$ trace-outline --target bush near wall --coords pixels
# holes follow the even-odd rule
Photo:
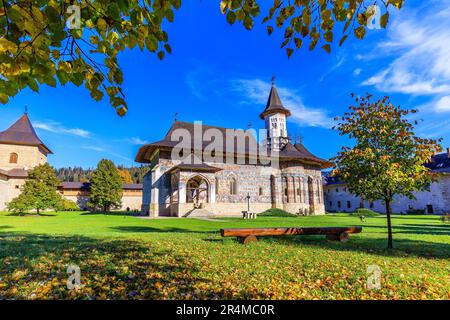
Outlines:
[[[359,208],[352,213],[352,215],[358,216],[371,217],[379,216],[380,214],[370,209],[366,208]]]
[[[262,216],[279,217],[293,217],[298,216],[287,212],[281,209],[273,208],[271,209],[269,209],[263,212],[258,214],[258,216]]]
[[[63,211],[79,211],[80,209],[78,205],[73,201],[66,199],[62,199],[61,203],[61,207],[60,210]]]

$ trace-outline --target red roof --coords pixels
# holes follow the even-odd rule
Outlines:
[[[0,143],[9,144],[15,144],[31,146],[37,146],[42,148],[47,154],[51,154],[52,152],[39,138],[36,133],[29,119],[27,114],[25,113],[15,123],[6,130],[0,133]]]

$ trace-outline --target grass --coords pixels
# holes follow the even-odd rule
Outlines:
[[[395,251],[386,250],[385,216],[367,218],[363,224],[358,218],[347,214],[301,217],[258,217],[255,221],[232,218],[221,218],[219,222],[194,219],[162,219],[148,220],[121,214],[94,214],[83,212],[68,212],[44,216],[14,216],[0,212],[0,298],[27,299],[222,299],[450,299],[450,225],[442,222],[435,216],[397,216],[393,218]],[[363,233],[351,236],[348,243],[330,242],[319,236],[265,238],[256,243],[244,246],[231,238],[222,239],[217,230],[226,227],[304,226],[348,226],[363,225]],[[382,269],[381,290],[366,289],[367,266],[377,264]],[[67,290],[67,267],[72,264],[80,266],[82,287],[75,290]]]

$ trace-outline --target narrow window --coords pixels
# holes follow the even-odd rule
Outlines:
[[[347,208],[351,208],[351,202],[349,201],[347,201]]]
[[[237,186],[236,179],[234,178],[232,178],[230,182],[230,194],[232,195],[236,195],[237,193]]]
[[[338,201],[338,208],[341,208],[341,201]]]
[[[259,196],[263,196],[263,188],[261,187],[259,187]]]
[[[372,202],[371,201],[369,207],[372,208],[374,207],[374,203]]]
[[[17,164],[18,160],[18,154],[16,153],[12,153],[11,152],[10,157],[9,163],[12,164]]]
[[[332,201],[329,202],[330,208],[332,205]]]

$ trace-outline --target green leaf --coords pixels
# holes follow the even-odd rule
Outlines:
[[[380,25],[382,28],[386,28],[389,18],[389,12],[387,12],[381,16],[380,21]]]
[[[366,29],[365,31],[365,27],[361,26],[359,27],[354,29],[354,33],[357,38],[359,39],[363,39],[365,35]]]
[[[5,93],[0,93],[0,103],[5,104],[7,103],[9,99],[8,95],[4,94]]]
[[[344,35],[340,40],[339,45],[340,46],[343,44],[348,37],[348,35]]]
[[[321,47],[328,53],[332,52],[331,51],[331,46],[328,44],[326,44]]]
[[[231,25],[235,23],[236,19],[236,15],[233,11],[229,11],[226,16],[226,18],[227,22]]]

